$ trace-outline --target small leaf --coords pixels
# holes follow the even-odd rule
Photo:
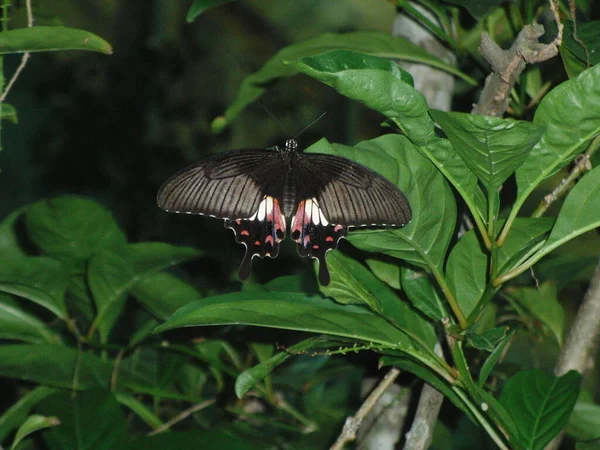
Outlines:
[[[513,333],[510,333],[497,343],[495,347],[482,365],[479,375],[478,384],[481,387],[483,387],[485,382],[493,370],[501,356]]]
[[[445,112],[431,109],[430,114],[446,134],[452,145],[472,171],[476,174],[486,188],[487,192],[491,192],[502,186],[505,180],[525,161],[534,145],[540,140],[544,130],[531,122],[521,121],[454,112]]]
[[[475,19],[480,20],[486,16],[492,13],[500,4],[500,0],[448,0],[448,4],[449,3],[465,8]]]
[[[4,260],[0,266],[0,291],[19,296],[34,302],[47,309],[60,318],[66,318],[67,314],[64,297],[68,282],[69,274],[67,268],[57,260],[45,257],[18,257]]]
[[[123,244],[127,241],[125,236],[110,213],[106,209],[95,202],[81,197],[71,196],[64,196],[38,202],[28,208],[25,217],[26,224],[30,239],[45,253],[63,261],[68,264],[82,263],[90,258],[96,251]]]
[[[515,263],[529,251],[536,244],[540,242],[548,235],[554,224],[555,219],[546,217],[536,218],[518,217],[515,220],[508,236],[502,247],[497,249],[497,266],[494,272],[506,271],[512,269]]]
[[[14,124],[18,124],[18,118],[16,109],[11,105],[4,102],[0,104],[0,119],[3,120],[7,120]]]
[[[144,403],[133,396],[122,392],[114,392],[115,399],[122,405],[129,409],[139,418],[152,428],[157,428],[164,424],[159,417],[149,408]]]
[[[384,319],[365,308],[352,305],[342,306],[324,298],[295,293],[265,292],[241,292],[206,298],[199,302],[192,303],[181,308],[168,320],[155,330],[159,332],[182,327],[214,325],[242,324],[294,330],[345,337],[384,345],[409,351],[413,346],[410,340],[399,330]]]
[[[84,450],[100,450],[119,449],[123,447],[127,440],[125,419],[118,403],[112,393],[98,390],[73,393],[69,392],[61,392],[45,399],[38,407],[38,411],[44,414],[56,416],[60,421],[60,426],[44,432],[44,441],[51,450],[77,449]]]
[[[39,415],[32,415],[26,419],[24,423],[20,426],[16,433],[13,443],[10,450],[16,450],[19,444],[24,438],[33,433],[40,430],[51,427],[59,425],[60,421],[55,417],[47,417]]]
[[[365,262],[373,274],[379,279],[394,289],[398,290],[402,289],[400,281],[400,266],[396,263],[373,258],[367,258]]]
[[[106,54],[112,54],[112,47],[104,40],[98,36],[90,32],[73,28],[61,27],[35,26],[35,27],[16,29],[3,32],[0,38],[0,54],[52,51],[65,50],[85,50],[98,52]]]
[[[191,23],[198,17],[207,10],[231,2],[235,0],[194,0],[187,13],[186,18],[187,23]]]
[[[21,247],[15,228],[17,221],[21,218],[25,208],[19,208],[6,216],[0,223],[0,256],[3,258],[9,258],[26,256],[26,254]]]
[[[564,317],[565,313],[557,298],[557,290],[556,283],[546,282],[541,285],[539,289],[527,287],[509,287],[505,292],[524,306],[539,320],[548,327],[561,347],[563,342]]]
[[[504,327],[494,327],[481,334],[476,333],[471,330],[467,330],[466,336],[467,336],[469,344],[478,349],[492,352],[499,342],[506,338],[507,329]]]
[[[60,339],[48,326],[34,315],[21,308],[17,302],[7,295],[0,294],[0,339],[10,339],[19,340],[31,343],[57,343]]]
[[[499,399],[501,404],[505,406],[509,413],[513,418],[519,434],[520,440],[525,448],[533,450],[542,450],[565,426],[574,407],[580,390],[581,375],[574,371],[570,371],[559,379],[538,370],[519,372],[508,380]]]
[[[462,311],[466,317],[474,310],[482,296],[486,288],[487,282],[487,257],[482,248],[475,230],[471,230],[462,236],[450,253],[448,260],[446,274],[448,283],[454,294]]]
[[[10,433],[24,422],[34,407],[43,399],[57,392],[55,389],[42,386],[38,386],[20,396],[19,400],[12,404],[9,408],[4,411],[0,417],[0,442],[4,440],[8,435]]]
[[[403,290],[414,306],[416,308],[435,321],[440,321],[448,315],[428,273],[424,271],[416,270],[402,266],[401,275]]]

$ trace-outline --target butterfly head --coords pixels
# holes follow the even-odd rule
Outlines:
[[[285,150],[290,152],[295,151],[296,151],[298,147],[298,143],[295,139],[291,138],[289,139],[287,139],[285,143]]]

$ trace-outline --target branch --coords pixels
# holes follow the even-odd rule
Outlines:
[[[342,450],[346,444],[355,440],[357,435],[357,431],[365,417],[366,417],[376,404],[380,398],[385,392],[394,382],[400,373],[400,369],[392,368],[381,381],[378,386],[374,389],[361,406],[354,416],[348,417],[345,422],[341,433],[335,443],[331,446],[330,450]]]
[[[20,63],[12,77],[6,86],[6,87],[0,96],[0,103],[4,102],[9,92],[16,81],[25,67],[30,56],[29,51],[23,54]],[[26,4],[28,23],[29,28],[33,27],[33,16],[32,9],[31,0],[26,0]]]
[[[215,403],[217,401],[214,399],[210,399],[195,405],[182,412],[169,421],[165,423],[148,434],[148,436],[152,436],[164,432],[177,423],[183,420],[193,414]]]
[[[485,85],[478,102],[473,108],[473,114],[501,117],[508,107],[510,96],[510,92],[522,72],[528,63],[537,63],[545,61],[557,55],[559,47],[562,42],[563,26],[559,18],[556,0],[550,0],[550,6],[556,22],[558,31],[556,38],[549,44],[542,44],[537,41],[544,33],[544,27],[539,24],[526,25],[519,34],[509,50],[502,50],[485,31],[482,34],[479,51],[492,67],[492,73],[486,78]]]

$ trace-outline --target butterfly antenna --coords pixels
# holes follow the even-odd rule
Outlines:
[[[322,114],[310,123],[297,133],[294,137],[294,139],[296,139],[305,131],[313,125],[322,119],[327,113],[327,111],[324,111]]]
[[[274,116],[269,110],[263,102],[259,100],[260,105],[261,105],[265,110],[277,124],[279,124],[282,128],[288,135],[289,137],[290,133],[290,132],[285,125]]]

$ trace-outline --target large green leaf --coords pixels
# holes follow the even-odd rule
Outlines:
[[[441,268],[456,222],[456,206],[454,197],[444,178],[431,162],[417,152],[415,148],[406,137],[398,135],[386,135],[373,140],[361,142],[356,147],[349,147],[337,144],[332,145],[323,139],[310,147],[306,151],[333,154],[351,159],[367,166],[381,174],[398,186],[406,195],[410,203],[413,215],[411,222],[401,229],[387,230],[359,230],[351,232],[348,239],[354,245],[363,250],[383,253],[396,258],[404,259],[418,266],[426,268]]]
[[[518,196],[511,215],[515,215],[529,194],[542,182],[547,179],[571,161],[577,154],[582,152],[593,138],[600,134],[600,65],[586,70],[574,79],[561,83],[543,98],[536,112],[534,119],[535,124],[545,129],[545,133],[532,150],[523,164],[516,172],[518,191]]]
[[[233,121],[245,107],[257,99],[266,91],[267,87],[279,78],[295,75],[299,71],[292,65],[286,65],[283,61],[296,61],[302,58],[336,50],[347,50],[392,59],[408,61],[426,64],[453,73],[466,79],[472,81],[451,65],[445,63],[409,40],[393,36],[388,33],[366,32],[353,32],[355,33],[338,34],[328,33],[289,46],[283,49],[275,55],[257,72],[245,78],[234,101],[228,108],[223,117],[216,118],[213,124],[213,129],[219,131]]]
[[[375,312],[399,328],[420,341],[427,347],[433,350],[436,340],[436,336],[431,324],[415,311],[384,283],[378,279],[364,266],[351,258],[344,255],[340,252],[335,252],[328,255],[328,263],[331,273],[331,284],[326,287],[321,287],[321,291],[328,296],[343,304],[356,303],[366,304]]]
[[[0,294],[0,339],[10,339],[19,340],[32,343],[57,343],[60,339],[48,326],[34,315],[21,308],[18,303],[8,295]]]
[[[67,314],[64,297],[69,277],[68,269],[59,261],[46,257],[19,257],[3,260],[0,266],[0,291],[20,296],[34,302],[47,309],[60,318],[66,318]]]
[[[334,88],[341,94],[353,100],[359,101],[394,121],[415,144],[424,145],[431,141],[434,136],[434,125],[428,114],[428,108],[424,96],[413,87],[402,74],[402,69],[388,60],[347,51],[337,51],[305,57],[292,64],[297,70]],[[378,65],[372,61],[381,61]]]
[[[165,331],[170,329],[195,326],[241,324],[294,330],[345,337],[373,343],[392,348],[397,348],[408,351],[414,346],[406,335],[388,322],[366,308],[352,305],[342,306],[322,297],[293,293],[249,291],[210,297],[183,307],[156,330]]]
[[[448,283],[453,292],[464,315],[467,316],[474,310],[486,288],[487,282],[487,255],[483,250],[477,234],[475,230],[471,230],[463,236],[453,248],[449,256],[446,271],[446,275]]]
[[[533,450],[543,449],[565,426],[574,407],[580,390],[581,375],[575,371],[571,371],[561,377],[557,378],[538,370],[520,372],[509,379],[504,388],[499,400],[513,418],[518,431],[520,440],[525,448]]]
[[[521,121],[454,112],[431,110],[430,114],[446,134],[452,145],[471,170],[481,181],[488,192],[494,191],[501,186],[507,178],[515,172],[524,162],[532,148],[541,139],[544,129],[530,122]]]
[[[51,429],[43,433],[45,444],[52,450],[74,449],[79,450],[110,450],[123,448],[127,440],[125,419],[120,406],[112,393],[100,390],[93,390],[75,393],[65,392],[57,393],[41,402],[38,408],[39,412],[46,415],[56,416],[60,421],[60,426]]]
[[[95,202],[81,197],[71,196],[64,196],[38,202],[28,208],[25,218],[29,235],[32,241],[44,252],[69,264],[76,263],[82,263],[90,258],[96,251],[123,244],[127,241],[125,236],[110,213],[106,209]]]
[[[32,410],[40,401],[56,392],[55,389],[42,386],[38,386],[21,396],[18,401],[12,404],[9,408],[4,411],[0,417],[0,442],[4,441],[10,432],[19,427],[19,425],[23,423]]]
[[[88,268],[88,282],[96,305],[97,311],[90,333],[97,329],[100,333],[101,339],[105,342],[124,305],[127,295],[137,282],[149,274],[201,255],[199,251],[188,247],[178,247],[163,243],[141,243],[139,244],[130,244],[97,252],[90,261]]]
[[[90,32],[73,28],[61,27],[37,26],[35,27],[16,29],[3,32],[0,38],[0,54],[68,50],[84,50],[100,52],[106,54],[112,54],[112,49],[110,44],[98,36]]]

